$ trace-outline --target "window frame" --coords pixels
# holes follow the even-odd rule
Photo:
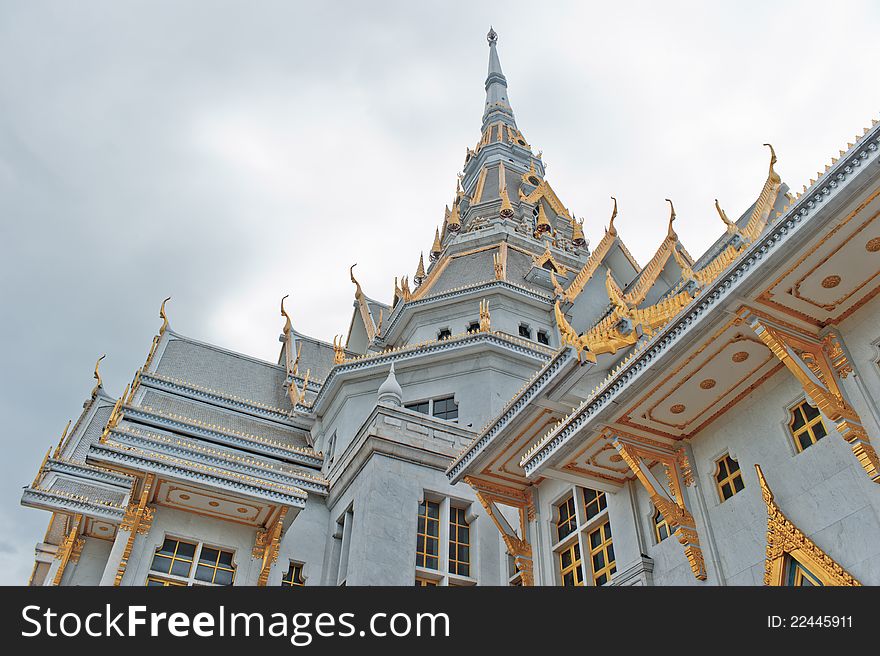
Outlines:
[[[147,587],[151,581],[161,582],[170,586],[193,587],[193,586],[228,587],[234,586],[238,569],[236,561],[236,549],[202,541],[193,538],[179,537],[173,534],[169,535],[165,534],[162,538],[161,542],[154,547],[144,584]],[[188,575],[184,576],[173,574],[169,571],[173,568],[174,558],[168,573],[152,569],[153,561],[157,555],[164,558],[168,557],[158,553],[167,540],[174,540],[179,544],[175,549],[175,556],[180,543],[195,545]],[[230,553],[231,570],[227,568],[219,568],[232,573],[232,581],[228,584],[214,583],[218,567],[213,567],[214,571],[211,582],[196,578],[203,548],[216,550],[218,554],[215,565],[219,564],[221,554],[225,552]]]
[[[654,530],[654,536],[657,544],[672,536],[677,527],[669,522],[667,518],[662,513],[658,507],[654,506],[654,513],[652,518]],[[665,529],[666,534],[662,535]]]
[[[712,475],[712,479],[721,504],[729,500],[745,489],[745,483],[739,463],[728,451],[723,454],[715,460],[715,469]],[[723,489],[725,485],[729,485],[731,490],[730,496],[725,497]],[[720,479],[718,477],[721,472],[722,463],[724,464],[726,475]],[[734,462],[738,469],[731,471],[730,466],[726,461]],[[742,485],[738,490],[736,487],[737,480]]]
[[[809,398],[803,397],[788,408],[789,418],[787,425],[788,432],[795,446],[796,454],[802,453],[808,448],[814,445],[820,440],[828,436],[828,427],[825,425],[824,418],[820,410],[810,402]],[[818,413],[811,419],[807,417],[804,406],[808,406]],[[794,427],[798,417],[798,413],[805,423],[796,429]],[[817,425],[821,427],[824,434],[816,438],[815,428]],[[806,445],[802,445],[801,438],[804,434],[809,438],[810,443]]]
[[[282,574],[280,585],[282,587],[306,587],[306,580],[303,574],[305,563],[291,559],[288,561],[289,565],[288,570]],[[291,576],[287,578],[289,574]]]
[[[554,542],[551,547],[555,562],[554,570],[557,585],[564,585],[564,577],[571,569],[563,567],[563,556],[566,552],[574,554],[575,543],[580,554],[579,564],[572,556],[572,565],[579,566],[579,584],[577,573],[574,579],[576,585],[595,585],[592,568],[592,554],[588,563],[587,556],[591,554],[589,536],[595,529],[607,523],[610,528],[610,522],[606,490],[576,486],[571,486],[562,491],[550,504],[552,512],[549,522]],[[560,510],[569,500],[574,500],[574,529],[560,539],[557,527],[566,521]],[[588,518],[587,506],[593,503],[599,509]],[[608,564],[612,568],[608,575],[609,582],[616,569],[616,560]],[[613,538],[611,544],[613,550]]]
[[[476,529],[471,511],[472,501],[447,496],[425,490],[424,497],[418,504],[436,503],[439,505],[438,522],[439,522],[437,568],[435,569],[419,565],[418,558],[418,531],[420,527],[417,519],[416,545],[415,584],[419,585],[420,580],[435,581],[438,586],[472,586],[477,584],[478,556],[475,546],[477,542]],[[449,548],[452,543],[451,534],[453,509],[461,512],[468,529],[468,575],[460,574],[457,567],[454,572],[450,562]]]

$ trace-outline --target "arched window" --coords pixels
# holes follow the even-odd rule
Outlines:
[[[670,525],[666,518],[662,514],[659,509],[655,509],[654,519],[653,517],[655,532],[655,537],[658,543],[661,542],[672,534],[674,530],[674,526]]]
[[[789,428],[797,449],[799,453],[812,445],[828,434],[824,425],[820,411],[806,399],[791,409],[791,419],[789,423]]]
[[[717,489],[722,502],[730,498],[737,493],[744,489],[744,483],[738,462],[732,458],[728,453],[716,462],[716,471],[715,476]]]
[[[298,562],[290,561],[288,570],[282,576],[281,585],[289,587],[302,587],[306,585],[302,575],[303,564]]]

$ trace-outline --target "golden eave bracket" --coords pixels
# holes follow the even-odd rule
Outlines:
[[[674,534],[684,549],[685,555],[696,579],[703,581],[707,579],[706,569],[695,521],[684,500],[684,487],[693,483],[690,467],[684,451],[662,450],[640,444],[633,440],[622,436],[615,436],[612,443],[625,462],[648,493],[653,503],[671,525],[675,525]],[[664,465],[669,481],[668,489],[659,483],[650,470],[647,461],[658,461]]]
[[[852,369],[835,338],[831,336],[823,340],[810,335],[798,334],[791,328],[784,328],[746,309],[742,309],[740,316],[801,385],[805,393],[826,417],[835,424],[838,431],[849,444],[855,456],[872,481],[880,484],[880,460],[863,425],[861,418],[847,398],[843,389],[838,383],[838,378],[844,378]]]
[[[522,574],[522,585],[527,586],[534,586],[532,547],[527,539],[528,522],[535,518],[535,509],[531,493],[488,482],[471,476],[466,476],[463,480],[472,488],[478,500],[498,529],[509,553],[513,556],[516,569]],[[519,533],[511,526],[497,507],[497,503],[517,508],[519,512]]]

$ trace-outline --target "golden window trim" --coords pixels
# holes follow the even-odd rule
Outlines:
[[[789,408],[790,418],[788,425],[789,432],[794,441],[795,447],[798,453],[802,453],[805,449],[817,443],[820,438],[828,436],[828,431],[825,425],[821,414],[816,407],[812,405],[808,399],[804,398]],[[816,409],[818,415],[812,419],[809,419],[804,409],[805,404]],[[798,412],[802,413],[804,423],[800,428],[796,429],[794,427]],[[824,427],[825,435],[816,438],[814,427],[820,424]],[[800,437],[805,434],[809,436],[811,443],[807,446],[802,446]]]
[[[713,475],[713,479],[721,504],[730,499],[740,491],[736,489],[735,482],[737,478],[742,482],[744,487],[744,481],[742,477],[742,471],[737,460],[728,452],[715,461],[716,466]],[[731,490],[731,495],[725,498],[723,490],[724,485],[729,485]],[[726,471],[726,475],[720,481],[717,476],[721,473],[722,463]],[[738,468],[734,471],[731,471],[730,462],[736,463]]]
[[[808,538],[789,520],[776,503],[772,492],[764,476],[760,464],[755,466],[764,501],[768,512],[767,542],[764,581],[765,586],[785,586],[786,568],[786,556],[792,558],[805,568],[825,586],[859,586],[863,585]]]

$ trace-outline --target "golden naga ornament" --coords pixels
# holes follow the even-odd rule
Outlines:
[[[285,299],[289,297],[289,294],[282,297],[281,302],[281,315],[286,318],[285,325],[283,329],[283,333],[285,337],[289,335],[291,331],[292,327],[292,323],[291,319],[289,315],[285,309],[284,303]]]
[[[160,327],[159,334],[161,337],[169,327],[169,321],[166,312],[165,308],[167,301],[171,300],[171,297],[166,297],[161,304],[159,315],[163,322],[162,326]]]

